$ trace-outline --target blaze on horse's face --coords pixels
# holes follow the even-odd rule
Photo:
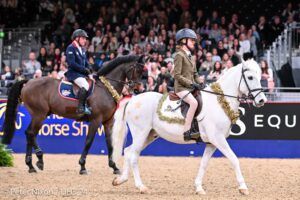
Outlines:
[[[141,79],[144,69],[145,62],[144,55],[143,55],[139,57],[138,61],[135,62],[126,73],[126,76],[128,81],[132,81],[131,86],[132,87],[134,87],[135,83],[137,83],[141,81]]]
[[[267,99],[261,88],[261,82],[260,84],[261,76],[261,72],[260,68],[258,64],[255,60],[252,59],[242,63],[244,76],[242,74],[242,79],[240,85],[240,91],[244,94],[253,99],[253,104],[255,107],[259,107],[263,106],[266,101],[267,103]]]

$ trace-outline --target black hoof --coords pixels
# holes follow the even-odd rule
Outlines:
[[[120,175],[121,175],[121,171],[118,169],[116,170],[114,170],[113,174]]]
[[[34,168],[32,168],[27,171],[30,173],[37,173],[36,169]]]
[[[79,174],[82,175],[87,175],[87,173],[88,175],[87,170],[83,169],[85,170],[80,170]]]
[[[43,162],[39,162],[39,160],[36,164],[37,167],[41,170],[45,169],[44,168],[44,163]]]

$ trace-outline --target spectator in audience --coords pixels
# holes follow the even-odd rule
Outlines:
[[[251,49],[250,42],[246,37],[244,33],[241,33],[239,39],[240,48],[239,49],[238,54],[242,56],[245,52],[246,53],[250,52],[250,47]]]
[[[258,53],[257,47],[256,43],[257,45],[257,40],[255,36],[253,34],[253,30],[251,29],[249,29],[247,33],[247,36],[246,36],[250,43],[250,52],[252,52],[255,59],[257,57]]]
[[[281,21],[280,17],[276,15],[276,16],[273,17],[273,22],[271,24],[270,28],[271,34],[270,32],[271,41],[274,41],[278,35],[280,35],[284,29],[284,25],[281,22]]]
[[[202,64],[200,67],[200,72],[199,72],[201,75],[201,72],[208,72],[212,70],[213,68],[212,54],[209,52],[207,54],[206,52],[206,57],[205,57],[206,59]]]
[[[212,61],[213,63],[217,61],[221,61],[221,58],[218,54],[217,48],[213,48],[212,51]]]
[[[91,45],[94,46],[95,49],[101,42],[103,37],[102,34],[101,30],[96,30],[96,35],[92,38]]]
[[[228,52],[229,57],[235,67],[237,65],[240,63],[240,59],[239,55],[237,55],[235,50],[233,49],[229,49]]]
[[[47,51],[45,47],[41,47],[39,53],[39,57],[38,55],[37,61],[39,61],[41,65],[41,67],[45,67],[46,65],[47,55]]]
[[[260,63],[261,71],[262,72],[261,75],[261,83],[262,87],[264,87],[268,88],[270,92],[272,92],[274,88],[273,72],[268,66],[268,64],[266,60],[262,60]]]
[[[33,76],[36,71],[36,70],[41,69],[41,64],[36,59],[36,54],[34,52],[30,52],[29,55],[29,60],[24,62],[23,67],[23,72],[25,76],[25,77],[29,78],[33,78]]]
[[[218,23],[213,23],[212,26],[212,28],[209,35],[209,38],[214,40],[214,42],[219,42],[217,41],[221,40],[221,31],[220,31]]]
[[[61,63],[59,73],[58,71],[57,78],[60,79],[64,79],[65,77],[64,73],[65,74],[67,70],[67,68],[66,64]]]
[[[33,77],[33,79],[41,78],[42,76],[42,71],[39,69],[37,69],[34,74]]]
[[[216,61],[214,64],[214,68],[213,69],[207,77],[207,80],[210,82],[214,82],[218,80],[222,73],[222,65],[220,61]]]
[[[227,49],[224,48],[224,45],[222,40],[221,39],[218,43],[217,52],[218,55],[222,58],[225,53],[227,53]]]

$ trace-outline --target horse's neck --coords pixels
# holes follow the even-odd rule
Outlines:
[[[240,95],[239,90],[239,83],[241,76],[241,74],[239,73],[241,70],[242,69],[238,66],[236,66],[236,69],[231,69],[233,70],[229,71],[220,78],[218,82],[219,83],[224,94],[233,96],[237,97]],[[226,97],[225,97],[226,99],[229,103],[231,107],[234,111],[237,111],[240,103],[236,98]]]
[[[126,75],[124,71],[126,70],[122,69],[123,68],[126,66],[120,66],[120,68],[117,68],[110,73],[105,76],[109,79],[108,80],[114,88],[120,95],[123,89],[124,85],[124,84],[121,82],[126,80]]]

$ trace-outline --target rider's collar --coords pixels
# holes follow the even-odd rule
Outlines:
[[[191,52],[188,50],[183,49],[183,50],[187,55],[189,58],[191,56]]]

